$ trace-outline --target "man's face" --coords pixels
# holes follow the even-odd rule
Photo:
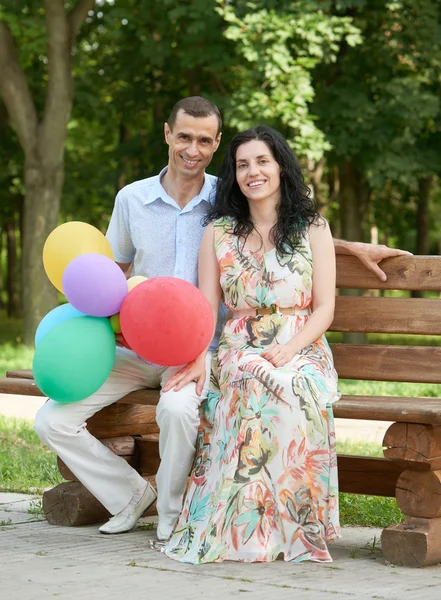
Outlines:
[[[177,115],[176,121],[172,131],[166,122],[164,127],[165,139],[169,147],[169,167],[181,175],[190,178],[200,175],[210,163],[213,155],[220,143],[221,134],[217,135],[218,121],[215,115],[204,117],[193,117],[180,110]]]

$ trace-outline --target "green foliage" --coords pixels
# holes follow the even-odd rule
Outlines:
[[[167,163],[167,148],[163,140],[163,126],[174,103],[183,96],[201,94],[218,103],[224,115],[223,145],[239,130],[261,123],[272,125],[285,134],[307,170],[323,172],[313,189],[335,227],[339,210],[342,161],[355,165],[359,176],[358,198],[367,192],[364,241],[369,241],[369,226],[377,225],[380,242],[415,250],[418,185],[423,177],[434,176],[430,205],[430,252],[439,253],[441,149],[441,83],[439,77],[441,62],[441,5],[433,0],[337,0],[262,0],[187,0],[119,0],[115,2],[99,1],[86,19],[73,50],[74,102],[66,146],[66,174],[59,220],[79,219],[106,230],[116,192],[128,182],[155,174]],[[44,108],[48,75],[44,11],[42,0],[3,0],[0,9],[0,19],[10,28],[39,116]],[[24,190],[23,155],[0,100],[0,226],[20,221]],[[221,145],[208,171],[216,173],[224,151]],[[64,3],[67,11],[75,4],[73,0]]]
[[[344,41],[352,47],[361,42],[358,29],[352,25],[352,19],[323,12],[320,2],[313,1],[265,3],[269,6],[262,7],[261,3],[245,2],[226,3],[220,0],[218,11],[228,25],[225,31],[226,38],[234,42],[235,55],[239,58],[236,70],[241,86],[231,93],[231,103],[226,115],[231,125],[240,130],[263,121],[283,129],[297,153],[310,159],[319,160],[325,151],[331,147],[324,134],[316,125],[314,116],[308,108],[315,95],[312,80],[312,70],[320,64],[328,64],[336,61],[340,45]]]
[[[341,13],[354,15],[353,24],[361,33],[364,42],[352,48],[342,45],[338,62],[328,66],[321,65],[316,72],[316,102],[314,107],[320,117],[319,126],[326,131],[336,157],[349,156],[362,166],[374,187],[382,187],[389,178],[409,184],[414,183],[419,175],[432,169],[439,172],[439,162],[433,161],[430,136],[439,133],[440,115],[439,82],[434,70],[435,65],[439,67],[441,59],[441,42],[439,34],[440,5],[429,0],[407,0],[385,3],[380,0],[374,0],[361,6],[359,2],[345,2],[340,9]]]

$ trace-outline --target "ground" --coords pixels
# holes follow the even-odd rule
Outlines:
[[[271,564],[253,564],[229,563],[194,566],[178,563],[149,548],[148,540],[155,537],[155,519],[144,519],[134,532],[125,535],[105,536],[99,534],[96,526],[73,528],[49,526],[41,515],[41,498],[20,494],[0,494],[0,595],[3,600],[44,600],[55,597],[65,600],[153,600],[165,598],[169,600],[211,599],[220,600],[241,596],[255,600],[329,600],[335,598],[405,600],[433,600],[441,598],[441,565],[424,569],[409,569],[386,564],[381,551],[381,529],[353,527],[343,527],[343,538],[330,546],[334,562],[329,564],[306,563],[295,565],[279,561]],[[354,439],[380,443],[387,423],[336,420],[339,439]],[[32,419],[44,399],[14,397],[11,403],[11,396],[0,398],[0,414]]]

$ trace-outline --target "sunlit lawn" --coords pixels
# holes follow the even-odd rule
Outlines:
[[[31,368],[34,349],[23,345],[22,340],[22,321],[19,319],[13,319],[7,318],[4,312],[0,310],[0,377],[4,377],[7,370],[27,369]]]
[[[41,443],[33,429],[32,423],[26,420],[7,418],[0,415],[0,491],[30,493],[41,493],[45,488],[53,486],[61,482],[62,478],[58,471],[55,455]]]

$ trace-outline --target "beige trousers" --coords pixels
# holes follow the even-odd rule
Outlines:
[[[114,366],[107,380],[95,394],[79,402],[62,404],[49,399],[36,415],[35,429],[41,440],[56,453],[83,484],[112,514],[116,514],[125,508],[130,501],[135,491],[144,485],[144,480],[126,461],[114,454],[86,430],[87,419],[104,407],[112,404],[130,392],[144,388],[161,388],[180,367],[158,367],[147,364],[131,351],[118,347]],[[160,429],[159,444],[161,463],[156,477],[158,492],[157,508],[160,521],[174,526],[180,512],[187,479],[193,461],[199,420],[199,405],[207,395],[212,354],[208,352],[206,362],[206,379],[203,394],[197,397],[194,381],[178,392],[172,390],[166,393],[161,392],[156,414],[156,419]]]

